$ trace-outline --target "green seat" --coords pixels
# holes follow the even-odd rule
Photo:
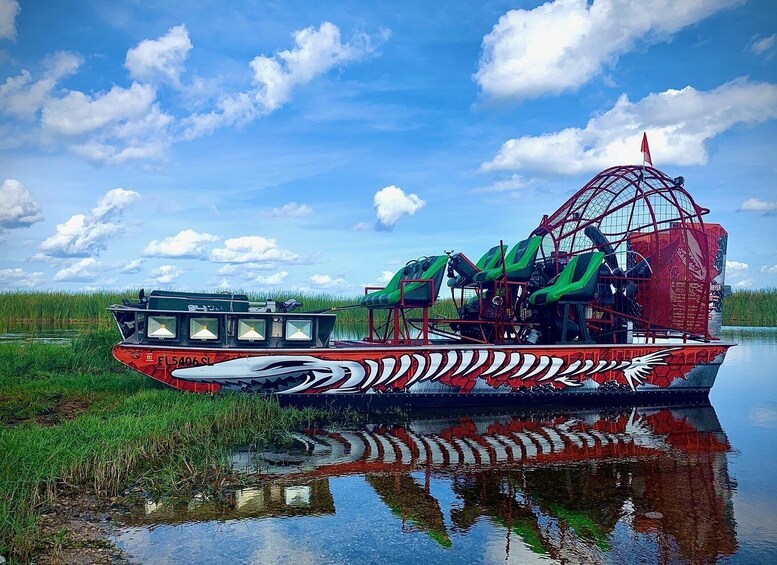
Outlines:
[[[599,277],[600,268],[603,262],[605,253],[597,251],[580,254],[572,258],[553,284],[532,293],[529,299],[529,303],[534,306],[544,306],[556,303],[560,301],[569,302],[589,302],[595,295]]]
[[[435,301],[439,292],[448,258],[446,255],[428,257],[411,263],[399,270],[384,289],[367,295],[361,298],[360,303],[368,308],[390,308],[398,305],[416,307],[431,306]],[[404,283],[405,280],[422,279],[428,282],[416,282]]]
[[[447,285],[450,287],[462,287],[472,283],[475,275],[483,271],[491,269],[501,265],[502,253],[507,247],[503,244],[502,246],[498,245],[491,248],[473,265],[462,253],[458,253],[451,256],[451,261],[453,268],[459,275],[448,279]]]
[[[504,263],[504,269],[501,265],[479,272],[474,275],[473,280],[476,283],[481,283],[492,282],[505,276],[506,275],[509,282],[524,282],[530,279],[534,269],[534,265],[542,240],[542,236],[533,236],[520,242],[513,247],[505,258]]]

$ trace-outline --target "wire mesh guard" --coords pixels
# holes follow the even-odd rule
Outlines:
[[[709,338],[710,283],[722,274],[725,254],[725,230],[709,230],[701,217],[710,211],[697,205],[684,187],[683,177],[671,178],[653,167],[617,166],[600,172],[552,215],[545,218],[534,233],[543,236],[542,259],[556,273],[575,255],[595,250],[604,251],[607,271],[603,279],[616,289],[611,303],[621,314],[634,321],[634,328],[649,331],[670,330]],[[603,308],[610,308],[605,297]]]

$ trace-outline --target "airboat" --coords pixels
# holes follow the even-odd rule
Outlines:
[[[499,240],[476,260],[453,251],[412,259],[398,271],[384,288],[368,287],[356,306],[368,311],[369,327],[363,340],[333,339],[337,311],[304,311],[296,300],[251,302],[246,295],[155,291],[110,308],[123,339],[113,349],[115,359],[151,378],[181,390],[203,393],[240,391],[269,394],[292,403],[328,403],[334,400],[373,406],[425,406],[564,402],[568,403],[706,397],[730,345],[717,338],[721,321],[727,236],[722,226],[703,221],[709,210],[698,205],[686,189],[683,177],[673,178],[651,166],[616,166],[602,171],[518,243],[511,245]],[[455,307],[456,316],[441,317],[435,307],[444,287]]]

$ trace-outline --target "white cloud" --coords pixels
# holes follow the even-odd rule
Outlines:
[[[96,130],[114,122],[121,122],[142,117],[150,111],[156,96],[154,86],[134,82],[129,89],[116,86],[106,93],[101,93],[91,96],[79,91],[71,91],[63,98],[51,100],[44,106],[42,121],[45,127],[58,134],[68,136],[75,136]]]
[[[7,78],[5,82],[0,87],[0,110],[16,118],[24,120],[33,120],[46,102],[59,81],[64,77],[76,72],[82,62],[80,55],[68,52],[58,52],[47,57],[44,61],[44,71],[42,77],[36,81],[32,81],[32,75],[27,69],[23,69],[19,75]]]
[[[0,269],[0,288],[8,290],[23,289],[29,289],[40,285],[44,277],[44,273],[38,272],[27,273],[22,269],[17,268],[13,269]]]
[[[518,174],[514,174],[509,178],[496,181],[490,185],[476,188],[473,192],[480,193],[492,193],[511,192],[520,190],[524,188],[528,185],[528,182]]]
[[[140,268],[144,260],[142,259],[136,259],[130,261],[121,266],[119,273],[123,274],[132,274],[140,272]]]
[[[42,114],[43,134],[60,140],[76,154],[96,164],[118,164],[138,160],[160,160],[173,140],[170,131],[175,119],[161,110],[156,100],[156,90],[150,85],[133,82],[129,89],[115,86],[108,92],[89,95],[79,91],[70,91],[65,97],[48,99],[44,104]]]
[[[362,232],[365,231],[371,231],[373,228],[373,224],[372,224],[368,222],[359,222],[353,226],[353,230]]]
[[[342,278],[338,278],[325,274],[315,274],[309,278],[311,284],[318,288],[327,289],[347,286],[348,284],[346,280]]]
[[[255,281],[262,285],[271,286],[283,284],[286,280],[289,273],[285,271],[281,271],[271,275],[265,276],[260,275],[256,277]]]
[[[748,278],[749,279],[744,279],[734,284],[735,289],[736,288],[751,288],[754,282],[753,280]]]
[[[777,265],[774,265],[770,266],[766,265],[761,268],[761,272],[764,273],[774,274],[777,273]]]
[[[391,185],[380,190],[374,195],[373,204],[376,210],[377,215],[378,227],[391,230],[401,218],[406,215],[412,215],[425,206],[426,202],[420,198],[417,194],[407,194],[401,188]]]
[[[157,284],[170,284],[179,278],[183,274],[183,270],[173,265],[161,265],[161,266],[151,271],[150,274],[152,281]]]
[[[391,271],[382,271],[378,278],[378,282],[381,283],[388,283],[393,277],[395,273]]]
[[[709,16],[724,8],[741,4],[745,0],[655,0],[647,6],[642,1],[601,0],[555,0],[530,10],[512,10],[503,15],[483,39],[483,52],[474,78],[486,94],[498,97],[529,98],[575,90],[603,72],[605,66],[615,64],[619,55],[632,50],[639,41],[648,44],[669,40],[672,34]]]
[[[21,9],[17,0],[0,0],[0,39],[16,40],[16,35],[15,20]]]
[[[0,230],[27,227],[36,222],[43,221],[43,216],[41,206],[23,185],[15,179],[6,179],[0,187]]]
[[[494,159],[481,165],[482,170],[526,170],[554,174],[573,174],[600,170],[610,166],[637,162],[641,156],[639,149],[643,131],[647,131],[654,163],[659,167],[666,164],[683,165],[698,165],[707,163],[706,142],[738,123],[757,123],[777,118],[777,85],[766,83],[752,83],[745,79],[737,79],[710,91],[699,91],[689,86],[682,89],[650,94],[638,102],[631,102],[625,94],[620,97],[613,108],[590,119],[584,128],[568,128],[558,132],[511,139],[505,142]]]
[[[748,270],[749,266],[747,263],[735,261],[728,261],[727,259],[726,264],[726,268],[725,266],[727,272],[736,271],[744,271]]]
[[[234,263],[257,263],[261,264],[294,263],[301,261],[299,255],[287,250],[278,248],[276,240],[257,236],[243,236],[227,239],[224,243],[224,247],[214,249],[211,253],[211,260],[215,262]]]
[[[162,257],[195,258],[201,257],[206,253],[205,244],[220,240],[219,236],[214,235],[207,233],[200,233],[190,229],[178,232],[180,233],[166,238],[160,241],[155,240],[150,242],[143,251],[143,255],[149,257]]]
[[[140,193],[119,188],[108,191],[98,202],[89,215],[79,214],[73,216],[64,223],[56,225],[56,233],[42,242],[39,247],[47,257],[69,257],[86,256],[98,253],[104,249],[108,240],[116,238],[124,233],[123,225],[113,220],[119,220],[124,210],[140,198]]]
[[[224,96],[217,102],[217,109],[208,113],[194,114],[185,121],[184,138],[189,139],[213,132],[218,127],[244,124],[278,109],[291,99],[294,88],[307,83],[337,66],[360,59],[374,51],[371,36],[356,33],[350,43],[342,42],[339,27],[329,22],[323,22],[317,30],[313,26],[294,32],[295,48],[288,50],[283,50],[272,56],[257,56],[249,63],[253,73],[254,88],[250,91]]]
[[[752,52],[758,55],[765,55],[768,61],[774,54],[774,49],[777,44],[777,34],[772,34],[770,37],[754,39],[751,45]]]
[[[295,202],[290,202],[282,206],[268,210],[262,211],[262,215],[266,217],[278,219],[293,218],[298,218],[310,215],[313,213],[313,208],[306,204],[299,204]]]
[[[749,198],[740,205],[740,211],[759,212],[765,214],[771,214],[777,212],[777,201],[766,201],[756,198]]]
[[[54,281],[59,282],[94,282],[99,275],[100,263],[95,259],[91,257],[86,257],[58,271],[54,276]]]
[[[362,284],[361,287],[383,287],[392,279],[395,274],[396,273],[392,271],[385,270],[378,276],[377,280]]]
[[[125,65],[133,79],[150,82],[162,81],[177,87],[181,87],[180,76],[184,69],[184,64],[192,47],[186,26],[181,24],[168,30],[167,34],[157,39],[146,39],[133,48],[129,49],[126,56]]]

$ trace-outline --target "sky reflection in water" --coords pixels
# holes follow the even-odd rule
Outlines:
[[[725,338],[741,344],[729,352],[711,396],[711,405],[675,408],[635,407],[581,411],[526,411],[496,414],[418,415],[406,423],[308,431],[297,435],[291,446],[263,451],[234,453],[233,465],[267,477],[257,485],[213,498],[151,502],[135,506],[116,536],[119,544],[141,562],[380,563],[682,562],[774,562],[777,555],[776,475],[777,471],[777,396],[774,392],[774,368],[777,364],[777,331],[727,331]]]

